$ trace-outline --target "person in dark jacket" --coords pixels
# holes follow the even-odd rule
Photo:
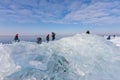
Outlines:
[[[53,31],[51,36],[52,38],[52,40],[55,40],[55,37],[56,35]]]
[[[37,38],[37,43],[40,44],[42,43],[42,38],[40,37]]]
[[[49,41],[49,33],[46,37],[47,44]]]
[[[20,35],[18,34],[16,34],[14,38],[14,39],[15,42],[19,42],[20,40],[18,36]]]
[[[117,35],[113,35],[114,39],[116,36]]]
[[[87,29],[86,34],[90,34],[90,31],[88,30]]]
[[[111,38],[110,34],[107,38],[107,40],[110,40]]]

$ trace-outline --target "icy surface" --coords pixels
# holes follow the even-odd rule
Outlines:
[[[120,37],[116,37],[114,38],[113,38],[109,41],[112,41],[116,46],[120,46]]]
[[[18,67],[16,66],[10,56],[10,54],[7,54],[11,52],[8,50],[6,50],[6,46],[5,46],[1,44],[0,45],[0,80],[2,80],[4,76],[5,76],[9,74],[10,74],[16,70],[17,70]]]
[[[1,62],[0,71],[0,77],[5,79],[3,80],[120,80],[120,47],[118,47],[111,42],[101,37],[94,35],[81,34],[77,34],[77,35],[71,37],[63,38],[63,39],[47,43],[43,43],[39,45],[35,43],[29,42],[24,42],[0,45],[0,64]],[[17,70],[18,66],[20,66],[19,69],[18,68]]]

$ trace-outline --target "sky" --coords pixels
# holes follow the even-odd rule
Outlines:
[[[67,34],[82,33],[86,31],[86,30],[90,30],[92,32],[90,33],[101,34],[120,34],[120,0],[0,0],[0,35],[13,35],[17,33],[21,34],[22,35],[28,35],[47,34],[53,32],[51,31],[62,34]]]

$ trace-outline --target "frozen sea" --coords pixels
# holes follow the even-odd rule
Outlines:
[[[20,41],[19,43],[11,42],[10,41],[11,44],[6,43],[6,44],[1,43],[0,46],[0,80],[120,80],[120,37],[116,37],[111,39],[112,40],[106,40],[106,38],[96,35],[89,34],[91,35],[83,34],[78,34],[71,36],[62,38],[58,38],[58,39],[54,41],[50,41],[49,43],[44,42],[40,45],[35,43],[35,40],[31,41]]]

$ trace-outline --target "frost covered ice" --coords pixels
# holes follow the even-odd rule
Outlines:
[[[12,73],[13,72],[19,68],[14,64],[14,63],[12,59],[10,58],[10,54],[7,54],[9,53],[5,50],[5,46],[1,44],[0,45],[0,80],[2,80],[4,76],[5,76]]]
[[[110,41],[114,43],[116,46],[120,46],[120,37],[114,37],[116,38],[112,38]]]
[[[120,75],[119,77],[120,71],[120,47],[118,47],[111,42],[104,39],[104,38],[94,35],[81,34],[77,34],[77,35],[71,37],[67,37],[59,40],[48,42],[50,43],[43,43],[40,45],[37,44],[32,42],[24,42],[8,44],[1,44],[0,47],[0,53],[1,51],[0,58],[0,62],[3,66],[0,66],[0,77],[3,77],[4,80],[120,80]],[[20,68],[16,70],[17,66],[20,66]],[[8,67],[3,67],[6,66]]]

